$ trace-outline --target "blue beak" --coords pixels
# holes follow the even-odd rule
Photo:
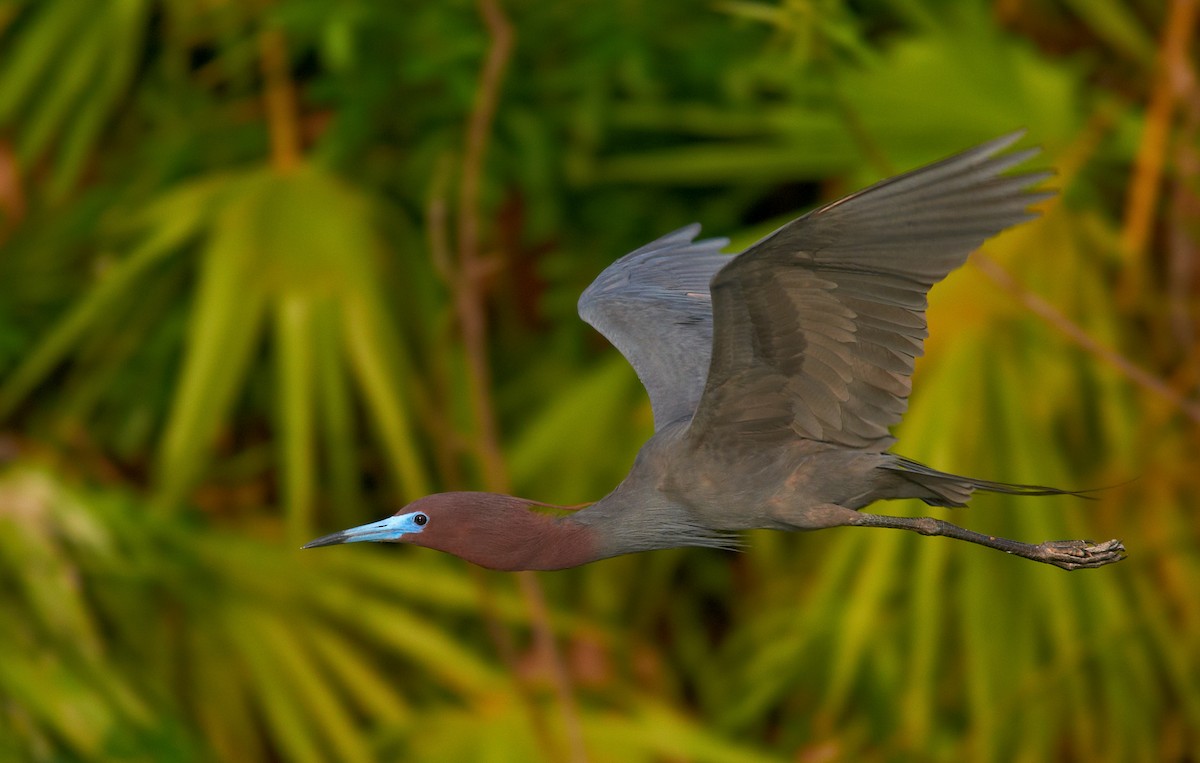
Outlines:
[[[377,522],[341,531],[314,540],[301,547],[305,549],[338,544],[367,541],[380,542],[396,541],[406,535],[420,532],[425,522],[425,515],[419,511],[407,514],[393,516]],[[419,516],[423,519],[419,524],[415,518]]]

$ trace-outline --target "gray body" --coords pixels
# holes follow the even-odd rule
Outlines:
[[[613,513],[626,521],[643,511],[632,507],[652,505],[659,511],[672,511],[705,529],[726,532],[754,529],[809,530],[804,517],[820,506],[835,504],[856,511],[881,498],[917,497],[912,485],[885,468],[894,458],[891,454],[850,450],[798,438],[766,451],[747,452],[738,448],[711,448],[688,437],[690,421],[682,420],[666,425],[642,447],[626,480],[608,497],[574,518],[585,522],[590,514],[599,514],[610,503],[630,510]],[[655,534],[656,516],[642,518],[649,534]]]
[[[613,555],[683,545],[725,547],[737,544],[728,534],[749,529],[810,530],[845,524],[829,514],[831,506],[856,511],[882,499],[918,498],[937,505],[962,505],[973,490],[970,480],[952,475],[925,477],[906,472],[904,459],[886,452],[862,451],[797,438],[765,451],[710,447],[689,437],[690,420],[680,420],[662,427],[640,450],[627,478],[608,496],[566,520],[597,527]],[[1029,488],[1053,493],[1053,488]]]

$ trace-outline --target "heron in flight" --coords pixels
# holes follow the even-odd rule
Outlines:
[[[362,541],[399,542],[437,549],[496,570],[556,570],[623,554],[686,546],[730,547],[737,531],[760,528],[803,531],[845,526],[891,528],[963,540],[1069,570],[1107,565],[1125,557],[1119,540],[1027,543],[971,531],[937,518],[888,516],[861,511],[878,500],[916,498],[932,506],[962,507],[975,491],[1023,495],[1079,494],[1050,487],[994,482],[943,472],[887,450],[895,440],[889,432],[906,410],[915,358],[923,352],[927,292],[987,239],[1034,216],[1028,206],[1053,194],[1028,191],[1051,173],[1005,174],[1038,150],[1004,152],[1022,136],[1018,132],[869,187],[793,220],[738,255],[723,255],[724,239],[701,239],[695,223],[665,236],[615,261],[582,293],[578,313],[624,354],[649,394],[656,431],[640,450],[627,477],[606,497],[573,513],[547,512],[551,505],[507,495],[456,491],[422,497],[385,520],[319,537],[304,548]]]

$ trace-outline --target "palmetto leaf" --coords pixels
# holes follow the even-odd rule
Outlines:
[[[298,543],[311,533],[318,481],[318,431],[327,435],[326,452],[344,454],[354,426],[347,413],[352,395],[360,398],[383,443],[400,493],[425,493],[429,480],[416,449],[406,393],[416,382],[405,374],[405,354],[380,289],[377,261],[380,253],[371,202],[332,175],[312,166],[284,175],[265,168],[201,180],[164,194],[122,225],[123,234],[139,240],[132,253],[112,267],[42,341],[0,388],[0,411],[10,410],[51,373],[79,353],[84,341],[96,342],[125,328],[107,323],[107,314],[137,307],[152,267],[181,266],[194,257],[199,277],[191,305],[182,366],[158,453],[158,502],[165,506],[177,505],[200,476],[265,343],[275,358],[277,442],[291,537]],[[328,404],[324,428],[317,430],[316,407],[318,388]],[[341,494],[347,494],[347,466],[340,465]],[[355,392],[339,380],[349,377],[359,382]]]
[[[0,86],[0,127],[16,127],[18,157],[27,168],[46,154],[52,141],[59,144],[47,191],[51,199],[61,199],[78,177],[102,129],[115,110],[133,77],[151,5],[143,0],[110,0],[82,5],[68,0],[50,0],[25,5],[29,31],[15,39],[0,39]],[[55,87],[43,86],[54,81]]]
[[[507,679],[470,644],[413,612],[402,590],[417,587],[425,574],[418,566],[362,587],[355,558],[339,559],[332,567],[312,566],[313,557],[205,528],[182,516],[149,521],[137,503],[122,495],[81,493],[58,484],[41,469],[11,469],[0,476],[0,548],[0,575],[16,584],[0,595],[6,611],[32,614],[0,624],[0,649],[31,654],[33,660],[7,660],[0,668],[0,694],[26,711],[19,717],[0,712],[0,738],[10,735],[14,723],[23,724],[22,738],[43,740],[46,748],[99,759],[115,733],[137,726],[149,730],[174,718],[203,730],[215,754],[236,761],[264,743],[297,759],[371,760],[370,746],[353,731],[361,714],[387,724],[404,724],[409,695],[421,693],[430,676],[448,692],[471,702],[483,695],[510,691]],[[422,606],[426,612],[441,607],[435,587]],[[180,699],[164,707],[154,699],[166,692]],[[245,721],[249,714],[266,718],[266,729]],[[511,611],[515,602],[501,595],[503,608]],[[147,661],[157,669],[138,670]]]

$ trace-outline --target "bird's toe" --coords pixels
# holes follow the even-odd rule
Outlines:
[[[1050,541],[1040,544],[1040,550],[1043,554],[1043,561],[1067,570],[1099,567],[1122,560],[1126,555],[1126,550],[1122,542],[1115,538],[1101,543],[1085,540]]]

